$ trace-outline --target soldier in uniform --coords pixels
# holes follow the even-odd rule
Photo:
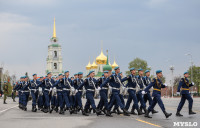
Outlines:
[[[108,108],[108,90],[110,86],[109,87],[109,83],[107,83],[107,85],[103,87],[102,88],[100,91],[100,100],[97,108],[101,110],[106,114],[106,116],[112,117],[112,116]],[[104,71],[103,77],[99,78],[98,80],[98,84],[99,86],[107,79],[109,74],[108,75],[109,72],[108,71]],[[102,109],[104,105],[104,109],[102,110]]]
[[[22,77],[20,77],[20,81],[18,81],[16,85],[13,89],[13,91],[18,91],[19,103],[19,108],[22,109],[22,91],[21,93],[22,87],[22,83],[24,80],[24,78]]]
[[[138,100],[138,104],[140,102],[142,108],[145,112],[145,114],[147,110],[146,109],[146,105],[144,101],[142,92],[145,88],[144,82],[143,79],[143,69],[138,69],[138,74],[140,74],[136,77],[138,78],[136,79],[139,86],[139,90],[136,95]],[[135,108],[135,105],[134,103],[132,110],[133,108],[133,112]]]
[[[132,101],[133,100],[135,107],[136,111],[137,109],[138,115],[141,115],[142,114],[138,106],[138,102],[136,94],[136,90],[137,86],[139,86],[136,79],[137,79],[135,75],[136,75],[136,71],[135,68],[132,68],[130,69],[131,75],[128,76],[122,79],[122,83],[123,82],[127,80],[128,80],[128,82],[126,86],[128,87],[128,91],[129,95],[128,99],[126,103],[125,109],[128,110]],[[131,114],[135,114],[134,110],[132,108],[131,113]]]
[[[151,83],[150,72],[151,71],[147,70],[145,72],[145,76],[143,78],[144,84],[146,87]],[[144,94],[143,98],[145,103],[145,105],[148,100],[149,102],[149,107],[152,103],[152,99],[150,93],[150,91],[149,91],[145,94]],[[152,112],[152,114],[157,113],[159,112],[153,109]],[[142,111],[141,107],[140,108]]]
[[[27,111],[27,106],[28,100],[30,93],[29,88],[31,85],[30,81],[29,81],[27,76],[24,76],[24,81],[22,83],[22,103],[23,105],[22,110]]]
[[[39,93],[38,100],[38,110],[44,111],[44,107],[43,109],[45,101],[44,92],[45,83],[43,83],[44,79],[45,78],[41,76],[39,79],[40,84],[39,82],[40,87],[39,85],[38,88],[38,95]]]
[[[37,111],[36,104],[38,97],[38,92],[37,87],[40,82],[37,80],[37,74],[33,74],[33,80],[29,81],[31,82],[31,86],[29,87],[31,91],[32,101],[32,112],[36,112]]]
[[[82,110],[80,111],[82,111],[82,115],[88,116],[88,115],[84,110],[82,105],[82,101],[81,97],[82,99],[83,87],[81,88],[78,89],[80,90],[77,90],[79,86],[83,83],[83,78],[82,80],[83,76],[83,72],[78,72],[78,78],[76,78],[73,82],[74,87],[77,91],[76,95],[75,96],[75,100],[76,98],[75,102],[75,106],[78,111]]]
[[[156,73],[157,77],[153,79],[151,83],[146,87],[144,91],[142,91],[142,94],[144,94],[148,91],[149,91],[150,88],[153,87],[153,92],[152,97],[153,95],[153,100],[152,104],[148,107],[148,111],[146,111],[145,116],[145,117],[152,118],[149,114],[154,108],[157,103],[159,104],[159,105],[166,117],[167,118],[173,114],[171,113],[167,113],[165,110],[165,108],[161,98],[161,88],[165,88],[167,85],[162,83],[161,79],[163,75],[162,74],[162,70],[157,70]]]
[[[184,73],[184,78],[181,78],[180,82],[179,83],[178,89],[177,90],[177,94],[180,94],[180,90],[181,92],[181,100],[178,106],[176,116],[182,116],[184,115],[180,114],[180,112],[182,108],[183,107],[186,100],[187,98],[189,105],[189,115],[193,114],[197,114],[196,113],[192,111],[193,100],[189,92],[189,88],[192,86],[194,86],[194,85],[193,81],[190,85],[189,83],[188,76],[189,78],[189,73],[187,72]]]
[[[15,101],[16,95],[16,90],[12,90],[12,96],[13,102],[17,102]],[[17,86],[15,85],[17,84],[13,83],[13,89]]]
[[[3,103],[6,104],[7,104],[6,101],[7,97],[9,92],[8,85],[7,81],[4,81],[3,87],[4,99]]]
[[[118,74],[119,72],[120,74],[120,69],[119,67],[115,67],[114,70],[115,70],[115,74],[113,74],[102,83],[104,84],[101,84],[101,89],[107,85],[107,83],[110,83],[110,85],[112,88],[112,92],[113,98],[111,100],[109,105],[108,106],[108,111],[110,112],[111,109],[115,102],[116,102],[119,107],[123,110],[123,114],[127,116],[130,116],[128,112],[125,108],[124,104],[123,104],[121,99],[120,96],[120,87],[125,88],[121,82],[121,80]]]
[[[56,91],[54,93],[58,92],[57,93],[57,96],[58,104],[60,108],[60,110],[59,114],[64,114],[63,101],[63,97],[62,93],[63,89],[61,84],[59,80],[63,80],[61,79],[63,79],[63,75],[61,74],[58,75],[59,81],[58,79],[55,83],[54,86],[53,91]]]
[[[87,100],[85,106],[85,111],[89,111],[87,110],[90,108],[90,104],[91,105],[94,112],[96,112],[97,116],[101,114],[101,112],[98,108],[97,110],[94,99],[94,96],[97,91],[99,91],[100,88],[97,88],[97,81],[94,77],[95,75],[94,71],[90,71],[89,74],[90,77],[85,79],[81,85],[77,88],[76,93],[77,93],[79,89],[80,89],[84,86],[86,90],[86,98]]]

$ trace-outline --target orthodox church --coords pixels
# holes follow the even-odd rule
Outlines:
[[[104,55],[103,50],[102,48],[101,51],[100,55],[96,57],[96,61],[95,59],[92,64],[90,61],[90,59],[88,65],[86,67],[86,74],[90,73],[88,72],[92,70],[95,71],[95,77],[101,77],[103,73],[103,71],[107,71],[111,72],[115,69],[114,68],[118,66],[115,60],[115,59],[114,57],[114,61],[112,65],[110,63],[108,56],[108,50],[107,52],[107,56]]]

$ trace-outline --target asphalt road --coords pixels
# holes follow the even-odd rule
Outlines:
[[[31,112],[31,102],[29,102],[28,107],[28,111],[23,111],[18,108],[17,102],[13,102],[9,97],[7,101],[8,104],[4,105],[2,97],[0,99],[0,128],[103,128],[101,127],[108,128],[153,128],[160,127],[169,128],[176,127],[174,128],[181,127],[173,124],[179,122],[187,122],[198,126],[192,126],[190,127],[199,128],[200,126],[200,121],[199,117],[200,113],[200,98],[194,98],[193,110],[198,113],[195,115],[188,115],[188,103],[186,102],[184,107],[181,113],[185,116],[181,117],[176,117],[175,115],[177,106],[179,102],[180,98],[173,98],[175,99],[167,98],[162,98],[165,105],[167,112],[171,112],[174,114],[167,120],[157,104],[156,109],[160,112],[151,116],[154,118],[151,119],[145,118],[144,115],[139,116],[135,115],[132,115],[129,117],[126,116],[113,114],[113,117],[107,117],[103,115],[97,117],[94,113],[87,117],[81,115],[81,113],[71,115],[67,111],[64,116],[54,112],[51,114],[48,113],[46,114],[38,110],[36,113]],[[182,127],[187,127],[186,125]],[[98,103],[98,100],[95,101]],[[18,99],[15,100],[18,101]],[[82,101],[85,102],[85,100]]]

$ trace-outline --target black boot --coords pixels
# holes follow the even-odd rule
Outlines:
[[[102,115],[101,110],[97,109],[93,109],[93,112],[94,110],[97,116]]]
[[[131,112],[132,115],[137,115],[137,113],[135,113],[135,109],[132,109]]]
[[[54,109],[54,106],[52,105],[50,110],[49,111],[51,114]]]
[[[144,113],[142,107],[140,107],[140,110],[142,114],[145,114],[145,111]]]
[[[60,110],[59,114],[64,114],[64,112],[63,108],[60,108]]]
[[[179,116],[180,117],[184,115],[180,114],[180,111],[177,111],[176,116]]]
[[[32,112],[35,112],[34,107],[33,105],[32,108]]]
[[[157,113],[159,112],[153,109],[152,112],[152,114]]]
[[[58,106],[57,105],[54,109],[56,112],[57,114],[58,110]]]
[[[192,111],[192,109],[189,110],[189,115],[196,114],[196,113]]]
[[[106,116],[110,117],[114,117],[110,114],[112,113],[108,110],[107,109]]]
[[[117,110],[117,114],[119,115],[124,113],[120,111],[118,107]],[[128,110],[127,113],[129,114]]]
[[[70,114],[73,114],[74,111],[72,107],[70,107],[69,110]]]
[[[105,107],[102,111],[104,114],[107,114]]]
[[[72,113],[77,114],[77,110],[74,106],[74,112]]]
[[[85,111],[83,108],[79,110],[83,111],[82,112],[82,115],[87,116],[89,116]]]
[[[145,117],[149,118],[153,118],[150,116],[149,115],[150,111],[148,109],[145,114]]]
[[[113,113],[117,113],[117,111],[118,110],[114,109],[111,111],[111,115]]]
[[[123,109],[123,114],[126,116],[130,116],[128,111],[125,109]]]
[[[166,117],[167,118],[173,114],[171,113],[167,113],[165,110],[164,113]]]
[[[23,108],[24,111],[27,111],[27,107],[25,105]]]
[[[16,102],[14,98],[13,101],[14,102]]]
[[[35,105],[34,108],[35,112],[37,112],[37,109]]]
[[[138,115],[142,115],[142,111],[141,113],[140,109],[137,109]]]
[[[4,104],[7,104],[5,100],[4,99]]]

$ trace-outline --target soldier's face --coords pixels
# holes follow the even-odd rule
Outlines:
[[[148,78],[150,76],[150,72],[147,72],[146,75]]]
[[[116,70],[115,71],[117,74],[120,73],[120,68],[119,68]]]
[[[35,75],[34,74],[33,79],[36,79],[37,77],[37,75]]]
[[[160,73],[158,73],[157,76],[161,78],[163,77],[162,72]]]
[[[135,75],[136,74],[136,70],[132,70],[131,73],[131,74]]]
[[[52,76],[51,72],[49,75],[48,73],[48,78],[51,78]]]
[[[104,76],[107,77],[108,77],[108,73],[104,73]]]
[[[188,78],[189,76],[188,72],[187,74],[184,75],[184,77]]]
[[[80,77],[78,78],[83,78],[83,74],[82,74],[78,76]]]
[[[64,76],[69,76],[69,72],[68,72],[64,74],[66,75]]]
[[[139,71],[139,75],[143,75],[143,71]]]
[[[60,74],[59,79],[62,79],[63,77],[63,75],[61,75]]]
[[[78,78],[78,75],[73,76],[76,78],[74,79]]]
[[[96,76],[95,75],[95,73],[93,72],[89,75],[92,77]]]

